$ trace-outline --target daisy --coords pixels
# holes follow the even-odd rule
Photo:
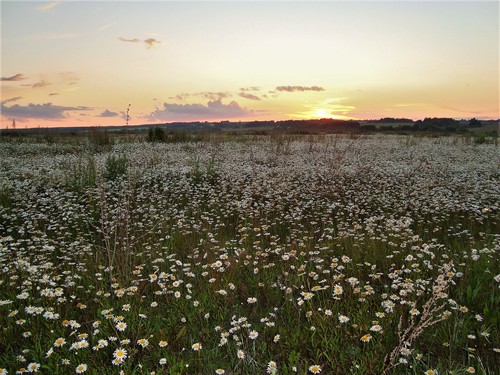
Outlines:
[[[195,351],[200,351],[202,348],[202,344],[200,343],[194,343],[192,346],[192,350]]]
[[[64,338],[60,337],[61,338],[56,339],[53,345],[55,347],[62,347],[66,342]]]
[[[320,366],[318,365],[312,365],[309,367],[309,371],[314,374],[319,374],[322,370]]]
[[[253,340],[254,340],[258,337],[259,333],[256,331],[254,330],[249,333],[249,338]]]
[[[75,371],[76,371],[77,374],[80,374],[85,372],[86,370],[87,372],[87,364],[81,364],[77,366]]]
[[[341,295],[343,293],[343,289],[341,285],[337,284],[334,287],[333,295],[334,294],[336,296]]]
[[[364,334],[366,335],[362,336],[360,340],[364,342],[369,342],[372,338],[371,334],[367,333],[369,334]]]
[[[270,374],[276,374],[277,372],[277,366],[276,362],[272,361],[270,361],[267,366],[267,373]]]
[[[347,316],[343,315],[339,315],[339,319],[338,317],[340,323],[345,323],[349,322],[350,319]]]
[[[27,368],[27,372],[38,372],[39,369],[41,365],[39,363],[33,362],[29,364]]]
[[[378,332],[382,330],[382,327],[380,325],[376,324],[377,325],[373,325],[370,329],[370,331],[374,332]]]
[[[121,321],[116,324],[116,329],[123,332],[127,327],[127,324],[124,322]]]
[[[124,361],[127,357],[127,350],[122,348],[119,348],[114,351],[113,355],[116,360],[120,361],[120,363]]]

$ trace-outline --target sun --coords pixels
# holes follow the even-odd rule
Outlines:
[[[315,117],[322,118],[327,118],[331,117],[331,115],[328,110],[327,110],[323,108],[318,108],[313,112],[313,116]]]

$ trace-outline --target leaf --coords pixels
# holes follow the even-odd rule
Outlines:
[[[187,330],[186,326],[183,326],[177,334],[176,337],[176,341],[177,341],[185,335]]]

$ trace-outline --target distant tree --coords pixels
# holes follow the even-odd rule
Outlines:
[[[481,127],[482,125],[480,121],[475,118],[472,118],[469,122],[469,127],[474,128]]]

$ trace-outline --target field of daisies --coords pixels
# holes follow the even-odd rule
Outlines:
[[[499,322],[500,290],[499,250],[500,152],[495,140],[478,144],[465,137],[361,136],[336,135],[314,136],[211,136],[205,139],[170,143],[153,143],[117,136],[113,145],[97,148],[85,139],[63,139],[53,143],[35,139],[0,141],[0,373],[100,374],[495,374],[500,362]]]

